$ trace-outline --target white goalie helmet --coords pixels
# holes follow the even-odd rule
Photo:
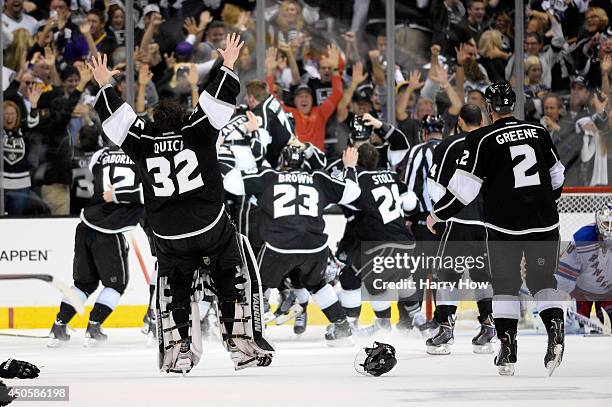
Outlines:
[[[608,203],[605,207],[601,209],[596,212],[595,217],[598,233],[602,236],[603,240],[612,240],[612,203]]]

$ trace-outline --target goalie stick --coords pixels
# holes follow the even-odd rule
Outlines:
[[[573,317],[580,323],[584,325],[597,330],[601,335],[606,336],[611,336],[612,332],[612,326],[609,315],[607,313],[602,307],[601,309],[604,320],[604,325],[598,320],[590,318],[576,312],[571,309],[567,310],[569,315]]]
[[[12,280],[35,279],[44,281],[52,285],[65,296],[65,297],[77,311],[77,312],[82,315],[86,312],[83,304],[73,290],[62,282],[51,275],[47,274],[0,274],[0,280]]]

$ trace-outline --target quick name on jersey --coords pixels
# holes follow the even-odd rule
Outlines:
[[[159,154],[164,152],[173,151],[179,152],[183,150],[183,139],[176,139],[174,140],[163,140],[155,141],[154,146],[154,150],[155,154]]]

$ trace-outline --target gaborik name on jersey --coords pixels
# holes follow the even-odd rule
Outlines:
[[[537,134],[535,129],[520,129],[514,130],[497,135],[496,138],[497,143],[501,145],[505,143],[523,140],[530,138],[538,138]]]
[[[102,160],[102,164],[103,166],[113,164],[135,165],[134,164],[134,162],[126,155],[122,153],[120,154],[116,154],[106,155]]]

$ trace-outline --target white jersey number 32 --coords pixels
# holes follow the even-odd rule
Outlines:
[[[147,158],[146,162],[147,166],[147,172],[152,174],[154,182],[153,189],[156,197],[167,197],[173,195],[176,189],[174,184],[178,185],[178,193],[181,194],[198,188],[204,185],[201,174],[197,174],[197,177],[192,177],[195,170],[197,169],[198,163],[197,157],[193,151],[189,149],[185,149],[176,154],[173,158],[173,164],[166,157],[157,157]],[[182,167],[177,173],[176,168]],[[175,183],[171,178],[174,174]],[[174,163],[174,168],[171,167]]]

